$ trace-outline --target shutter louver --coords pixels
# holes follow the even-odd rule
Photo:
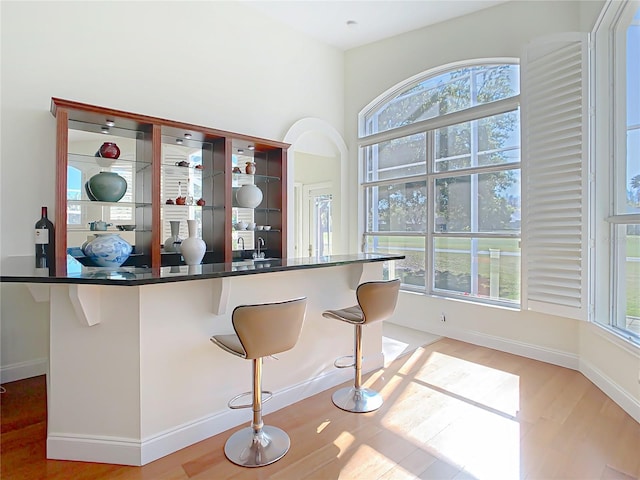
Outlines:
[[[585,34],[568,34],[532,44],[528,47],[523,59],[522,119],[523,145],[523,243],[523,308],[545,313],[586,320],[588,312],[587,278],[588,256],[588,150],[587,146],[588,118],[588,89],[586,71],[588,63],[587,38]]]

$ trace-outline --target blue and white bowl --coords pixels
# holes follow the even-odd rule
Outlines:
[[[87,244],[84,248],[85,255],[97,266],[115,268],[120,267],[128,258],[132,251],[132,246],[116,233],[105,233],[103,234],[95,234],[96,238]]]

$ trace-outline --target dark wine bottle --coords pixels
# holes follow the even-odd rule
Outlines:
[[[41,218],[35,223],[35,265],[36,269],[47,269],[50,275],[55,274],[55,245],[54,224],[48,219],[47,212],[47,207],[43,205],[41,212]]]

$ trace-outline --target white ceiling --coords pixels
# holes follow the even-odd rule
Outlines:
[[[346,50],[467,14],[502,3],[509,0],[345,0],[341,1],[309,0],[242,0],[245,5],[258,9],[263,13],[327,44]],[[346,23],[350,21],[358,22],[352,26]]]

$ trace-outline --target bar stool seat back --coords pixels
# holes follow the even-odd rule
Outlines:
[[[357,301],[363,313],[364,318],[363,323],[367,324],[385,320],[392,316],[396,307],[400,284],[400,280],[394,280],[390,282],[370,282],[359,285],[356,292]]]
[[[246,359],[254,359],[288,351],[296,345],[300,335],[304,319],[305,303],[292,301],[288,302],[257,305],[245,305],[236,307],[233,313],[232,322]]]

